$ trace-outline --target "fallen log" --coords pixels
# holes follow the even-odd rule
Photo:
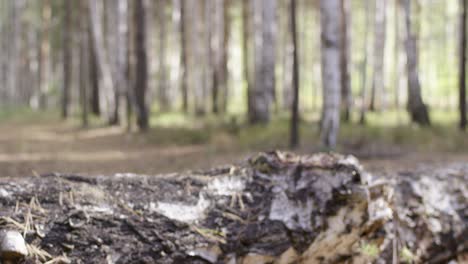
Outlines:
[[[14,180],[0,180],[0,227],[4,230],[17,230],[24,235],[29,253],[23,261],[27,263],[163,263],[363,263],[398,260],[425,261],[438,255],[441,259],[454,259],[464,250],[461,244],[466,243],[467,168],[462,166],[455,171],[462,174],[457,186],[459,191],[448,199],[458,199],[450,210],[433,206],[433,197],[425,197],[424,183],[432,184],[419,175],[415,181],[412,177],[389,177],[384,180],[373,178],[365,172],[354,157],[335,154],[319,154],[303,156],[280,152],[261,153],[238,165],[227,166],[206,171],[152,176],[129,174],[118,174],[111,176],[86,177],[77,175],[53,174]],[[444,241],[452,233],[451,241],[456,241],[457,247],[441,247],[437,244]],[[439,214],[428,217],[418,206],[435,210]],[[434,216],[443,227],[434,230],[428,223],[434,224]],[[421,224],[417,229],[408,226],[408,218]],[[408,208],[405,203],[414,200],[415,204]]]

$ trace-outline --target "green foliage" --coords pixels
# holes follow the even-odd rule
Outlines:
[[[402,262],[407,263],[412,263],[414,261],[415,257],[413,253],[406,247],[403,247],[401,251],[401,255],[400,258]]]
[[[377,258],[380,252],[378,246],[372,243],[362,242],[360,246],[360,250],[361,254],[374,259],[375,258]]]

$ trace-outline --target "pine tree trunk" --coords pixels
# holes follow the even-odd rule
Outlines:
[[[320,0],[321,20],[321,26],[322,32],[321,36],[322,64],[323,105],[321,125],[321,139],[324,146],[331,148],[336,147],[340,121],[341,81],[340,56],[340,23],[338,18],[340,17],[340,4],[341,0]]]
[[[229,46],[231,26],[230,5],[231,1],[227,0],[223,0],[221,6],[220,6],[223,17],[222,18],[222,25],[223,25],[221,37],[222,39],[221,49],[222,53],[221,62],[220,82],[222,94],[220,106],[223,113],[227,112],[228,105],[229,91],[228,79],[229,75],[228,66],[229,50]]]
[[[351,1],[349,0],[342,0],[340,5],[341,9],[341,58],[340,56],[341,64],[341,94],[343,102],[342,106],[343,110],[343,120],[347,122],[350,120],[350,114],[352,103],[351,83],[350,76],[351,54],[351,34],[350,30],[351,26],[351,13],[350,15]]]
[[[386,22],[387,18],[386,11],[386,0],[375,1],[375,17],[374,40],[374,51],[373,49],[374,56],[373,61],[374,65],[374,69],[371,93],[370,110],[373,111],[383,108],[386,104],[385,99],[384,67],[384,62],[386,34]]]
[[[68,112],[70,96],[71,72],[72,59],[71,52],[71,29],[72,1],[64,1],[64,16],[63,20],[64,20],[62,28],[63,30],[63,78],[62,101],[62,118],[68,118]]]
[[[104,98],[100,103],[101,109],[107,119],[107,122],[111,125],[116,124],[118,120],[118,117],[116,109],[117,108],[115,84],[113,79],[111,66],[105,46],[100,14],[102,14],[102,2],[95,0],[89,0],[89,9],[94,49],[96,56],[97,62],[102,78],[102,87],[101,91]]]
[[[249,0],[242,0],[242,66],[243,80],[245,84],[245,90],[247,106],[247,113],[249,117],[252,115],[253,108],[252,103],[252,85],[250,73],[251,68],[250,65],[250,59],[249,61],[251,51],[250,38],[251,19],[250,12],[251,9]]]
[[[362,51],[363,53],[363,58],[361,66],[361,101],[360,116],[359,122],[362,126],[366,123],[367,101],[367,78],[368,74],[367,73],[368,62],[369,46],[369,35],[370,13],[370,5],[369,0],[364,0],[365,10],[365,14],[364,37],[364,43]]]
[[[95,49],[93,42],[93,39],[91,25],[88,28],[88,44],[89,50],[88,54],[89,58],[88,63],[89,61],[89,75],[91,92],[90,95],[90,101],[91,111],[94,115],[99,116],[101,112],[100,111],[100,102],[99,79],[99,75]]]
[[[249,119],[251,123],[268,123],[270,119],[271,106],[273,102],[275,86],[275,46],[276,34],[274,25],[275,21],[276,0],[253,0],[254,17],[255,47],[254,51],[255,61],[255,84],[253,88],[252,100],[252,111]]]
[[[180,83],[181,87],[180,88],[182,96],[182,108],[185,113],[189,112],[188,111],[188,88],[187,65],[188,67],[187,58],[187,49],[186,28],[187,18],[185,10],[186,8],[186,1],[180,0],[180,25],[179,25],[180,43],[181,48],[180,59],[181,77]]]
[[[88,68],[90,64],[88,60],[89,60],[89,46],[90,42],[88,41],[89,33],[88,35],[89,29],[88,30],[89,25],[88,21],[86,14],[86,2],[81,1],[79,4],[81,14],[79,20],[80,25],[79,32],[80,37],[79,42],[79,75],[80,95],[81,111],[82,126],[87,127],[89,123],[88,112],[88,107],[89,103],[88,96],[88,88],[90,83],[89,74],[89,70]],[[68,3],[69,1],[65,1]]]
[[[159,52],[158,56],[159,60],[159,66],[158,75],[159,79],[158,92],[159,106],[160,110],[164,112],[170,110],[170,104],[169,91],[167,65],[167,59],[166,61],[167,53],[166,49],[167,37],[167,26],[166,22],[167,18],[166,11],[166,0],[157,1],[156,6],[158,14],[159,36]]]
[[[460,126],[461,130],[465,130],[467,125],[467,117],[466,94],[466,44],[467,40],[466,33],[467,14],[466,8],[467,10],[467,4],[466,0],[460,0],[461,9],[460,28],[460,55],[459,60],[460,58],[459,67],[459,100],[460,122]]]
[[[47,95],[49,87],[50,75],[51,68],[50,63],[50,46],[49,31],[51,16],[51,11],[50,0],[42,0],[41,13],[41,27],[40,54],[40,58],[39,65],[40,69],[39,90],[39,108],[43,110],[47,107]]]
[[[205,39],[203,17],[203,6],[200,1],[187,1],[190,12],[190,30],[186,31],[191,34],[189,39],[190,47],[190,80],[193,97],[195,115],[202,116],[206,114],[207,106],[205,99],[206,99],[206,89],[205,85],[207,80],[206,69],[207,60],[205,52]]]
[[[145,23],[145,8],[143,2],[145,0],[134,0],[134,28],[135,32],[134,36],[135,38],[135,57],[136,61],[135,70],[135,99],[137,120],[137,124],[140,130],[144,131],[148,129],[149,125],[147,106],[145,100],[147,89],[148,74],[147,57],[145,46],[146,37],[145,34],[146,30]]]
[[[408,94],[407,108],[410,114],[412,121],[418,124],[423,125],[430,125],[430,120],[427,108],[422,99],[420,83],[418,73],[418,50],[416,38],[411,29],[411,0],[403,0],[403,7],[405,15],[406,33],[406,41],[405,45],[407,61]]]
[[[291,108],[291,138],[290,144],[291,148],[296,148],[299,144],[299,122],[300,124],[299,115],[299,69],[297,35],[296,23],[297,17],[296,12],[296,8],[297,0],[290,0],[290,19],[292,46],[293,51],[292,72],[292,87],[293,92]]]

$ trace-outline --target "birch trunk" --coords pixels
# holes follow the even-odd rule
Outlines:
[[[375,17],[374,40],[374,56],[373,60],[374,66],[374,71],[372,85],[371,95],[370,110],[373,111],[385,107],[385,100],[384,65],[385,44],[386,36],[386,0],[375,1]]]
[[[159,55],[158,53],[159,60],[158,75],[159,77],[158,94],[159,107],[161,111],[166,111],[170,110],[170,104],[169,91],[167,65],[167,59],[166,61],[167,53],[166,45],[167,43],[167,27],[166,22],[167,18],[166,11],[166,0],[161,0],[156,3],[157,7],[158,14],[159,36]]]
[[[63,30],[63,77],[62,100],[62,118],[68,118],[69,108],[70,95],[71,75],[72,58],[71,47],[70,48],[71,42],[71,27],[72,1],[64,1],[64,20],[62,28]]]
[[[340,58],[340,23],[338,18],[340,17],[340,0],[320,0],[321,22],[321,48],[322,56],[321,60],[322,66],[323,105],[321,125],[321,141],[326,147],[333,148],[336,146],[339,129],[340,119],[341,81]]]
[[[275,87],[275,43],[276,39],[275,24],[275,20],[276,0],[253,0],[254,20],[254,29],[255,43],[254,48],[255,82],[252,95],[252,111],[249,119],[251,123],[268,123],[270,119],[271,106],[273,102],[273,98]]]

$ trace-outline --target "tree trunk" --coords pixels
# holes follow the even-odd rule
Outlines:
[[[167,41],[167,22],[166,24],[167,17],[166,12],[167,0],[161,0],[156,3],[158,13],[159,39],[159,52],[158,56],[159,60],[158,78],[159,80],[158,91],[159,107],[161,111],[165,112],[170,110],[169,85],[168,82],[167,61],[166,59],[167,55],[167,51],[166,47]]]
[[[251,62],[249,59],[251,54],[250,36],[251,20],[250,11],[251,9],[249,0],[242,0],[242,65],[243,81],[245,84],[245,90],[247,106],[247,113],[249,117],[252,115],[253,108],[252,95],[253,97],[252,88],[252,83],[250,74],[251,66],[250,68]]]
[[[340,57],[340,19],[340,4],[341,0],[320,0],[321,20],[321,27],[322,31],[321,35],[322,65],[323,104],[321,126],[321,139],[324,146],[331,148],[336,147],[340,121],[341,80]]]
[[[253,88],[252,100],[252,111],[249,119],[251,124],[260,123],[268,123],[270,119],[271,106],[273,102],[275,90],[275,48],[276,34],[274,25],[275,21],[276,0],[254,0],[253,3],[254,17],[255,55],[255,84]]]
[[[146,40],[145,31],[146,33],[145,18],[145,8],[143,2],[145,0],[134,0],[134,17],[135,57],[136,61],[135,68],[135,99],[137,120],[137,124],[140,130],[145,131],[149,128],[148,111],[145,99],[147,88],[148,75],[147,57],[145,45]]]
[[[81,15],[79,19],[80,26],[79,31],[79,37],[80,35],[79,44],[79,77],[81,112],[82,126],[87,128],[89,123],[88,112],[89,99],[88,96],[88,88],[90,83],[89,74],[89,53],[89,45],[90,43],[88,39],[89,35],[88,33],[89,21],[86,14],[87,14],[86,3],[88,2],[80,1],[79,6]],[[68,3],[69,1],[65,1]]]
[[[459,61],[460,59],[459,66],[459,100],[460,122],[460,126],[461,130],[465,130],[467,125],[467,117],[466,94],[466,44],[467,40],[466,33],[467,13],[466,8],[467,10],[467,4],[466,0],[460,0],[461,9],[460,26],[460,54]]]
[[[375,2],[375,17],[374,40],[374,51],[373,49],[374,56],[373,61],[374,65],[374,69],[371,93],[370,110],[373,111],[385,107],[386,102],[385,101],[386,94],[385,93],[384,66],[386,31],[386,16],[387,9],[386,4],[387,0],[380,0]]]
[[[299,144],[299,126],[300,122],[299,117],[299,72],[298,49],[297,31],[296,27],[297,21],[296,4],[296,0],[290,0],[290,19],[292,46],[293,51],[292,72],[292,83],[293,95],[291,107],[291,135],[290,144],[291,148],[296,148]]]
[[[49,88],[50,82],[50,74],[51,70],[50,59],[50,46],[49,31],[51,16],[51,11],[50,0],[42,0],[41,13],[41,26],[40,55],[39,68],[40,66],[39,93],[39,108],[43,110],[47,107],[47,96]]]
[[[190,30],[186,31],[190,33],[189,41],[190,45],[190,80],[193,97],[195,115],[200,116],[205,115],[207,110],[206,97],[206,89],[205,85],[207,80],[206,70],[206,66],[208,62],[206,57],[205,32],[203,24],[203,8],[202,1],[187,1],[190,12]]]
[[[369,47],[369,40],[368,42],[369,35],[370,13],[371,10],[369,0],[364,0],[365,12],[364,36],[364,43],[362,51],[363,53],[363,58],[361,66],[361,101],[360,116],[359,123],[363,126],[366,122],[367,100],[367,78],[368,74],[367,74]]]
[[[227,0],[223,0],[220,8],[223,15],[222,20],[222,25],[223,25],[221,37],[222,39],[221,50],[222,54],[221,59],[221,70],[219,79],[220,81],[222,95],[220,104],[221,112],[226,113],[228,108],[229,88],[228,82],[229,76],[228,66],[229,58],[229,44],[231,33],[230,35],[231,28],[231,24],[230,5],[231,1]]]
[[[352,105],[352,96],[350,75],[351,57],[351,16],[350,12],[351,4],[351,0],[342,0],[340,5],[341,15],[341,53],[340,57],[341,75],[341,94],[343,103],[342,104],[343,119],[346,123],[350,121],[350,113]]]
[[[418,73],[418,49],[417,45],[416,38],[411,29],[411,0],[402,0],[405,17],[406,33],[406,41],[405,45],[406,51],[407,62],[408,94],[407,108],[410,114],[412,121],[418,124],[423,125],[430,125],[430,120],[427,108],[422,99],[420,83]]]
[[[102,77],[102,85],[101,90],[103,98],[101,106],[109,124],[112,125],[118,122],[116,95],[117,91],[116,92],[115,84],[113,79],[111,66],[109,57],[105,47],[103,30],[102,29],[102,24],[100,14],[102,14],[102,2],[95,0],[88,0],[89,4],[89,9],[94,49],[98,66]]]
[[[97,63],[95,48],[93,43],[93,39],[91,26],[88,26],[88,44],[89,50],[88,54],[89,58],[88,60],[89,64],[89,75],[91,92],[90,95],[90,100],[91,112],[97,116],[99,116],[101,112],[100,111],[100,102],[99,79],[99,69]]]
[[[286,110],[292,109],[293,93],[292,75],[293,73],[292,67],[293,61],[293,48],[291,26],[292,21],[290,17],[291,15],[291,10],[292,1],[279,1],[280,7],[278,8],[280,13],[279,17],[281,42],[279,49],[281,50],[280,57],[281,55],[282,73],[282,108]]]
[[[64,1],[64,8],[63,27],[62,25],[63,33],[63,43],[62,47],[63,51],[63,77],[62,100],[62,118],[68,118],[68,112],[70,97],[71,72],[72,59],[71,52],[71,26],[72,6],[72,1]]]
[[[187,60],[187,51],[186,28],[187,18],[185,10],[186,8],[186,1],[180,0],[179,9],[180,7],[179,36],[181,49],[180,56],[180,69],[181,73],[180,78],[180,88],[182,96],[182,110],[186,113],[188,113],[188,88],[187,65],[188,67]]]

